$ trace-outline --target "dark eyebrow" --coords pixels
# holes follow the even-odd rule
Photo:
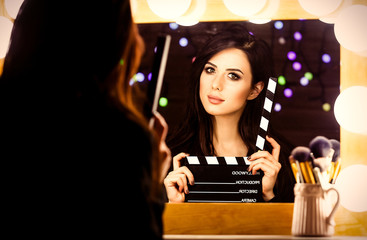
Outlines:
[[[228,71],[236,71],[241,73],[242,74],[244,73],[239,69],[225,69]]]
[[[242,73],[240,74],[244,74],[240,69],[234,68],[228,68],[230,69],[226,69],[226,71],[236,71]],[[207,64],[211,65],[216,68],[218,67],[214,64],[210,62],[207,62]]]
[[[218,67],[214,64],[210,62],[207,62],[207,64],[211,65],[216,68]]]

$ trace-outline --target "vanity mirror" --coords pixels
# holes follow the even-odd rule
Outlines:
[[[167,204],[165,215],[165,233],[170,234],[204,234],[221,234],[225,233],[236,234],[256,234],[260,233],[269,234],[290,234],[290,226],[293,205],[283,203],[275,205],[267,204],[263,205],[231,204],[227,205],[209,204]],[[335,53],[340,54],[340,88],[335,82],[336,92],[344,90],[352,86],[366,86],[367,72],[367,63],[366,58],[344,48],[340,46],[335,49]],[[366,135],[353,134],[336,125],[336,131],[340,131],[341,153],[341,158],[344,159],[343,168],[358,164],[366,164],[366,158],[365,147],[367,143]],[[336,215],[336,235],[365,235],[367,229],[366,218],[366,212],[359,213],[350,211],[342,207],[338,211]],[[298,19],[318,20],[319,17],[304,10],[298,1],[290,0],[270,1],[279,2],[279,7],[271,18],[275,20],[287,20],[298,21]],[[206,1],[206,9],[204,13],[199,19],[202,23],[221,21],[240,21],[249,19],[232,14],[224,5],[222,0]],[[158,17],[150,10],[147,1],[133,0],[136,4],[134,17],[137,23],[146,26],[157,23],[168,26],[169,20]],[[365,4],[364,0],[346,0],[339,2],[340,6],[330,17],[335,18],[342,9],[352,4]],[[332,111],[332,101],[330,101],[331,107],[330,113],[331,125],[336,124]],[[295,144],[304,145],[296,142],[304,138],[295,136],[289,140]],[[164,114],[176,100],[171,100],[165,109],[160,109]],[[322,112],[314,121],[319,122],[326,112]],[[234,220],[224,225],[227,216]],[[335,132],[334,138],[338,139],[339,134]],[[169,123],[174,122],[168,116],[167,118]],[[249,221],[244,215],[253,217]],[[276,115],[272,120],[272,124],[275,124]],[[282,111],[278,115],[283,114],[285,105]],[[318,11],[320,1],[317,1]],[[201,219],[200,224],[195,220]],[[221,217],[217,221],[218,213]],[[316,30],[313,34],[320,33]],[[284,220],[279,223],[279,218]],[[333,29],[333,23],[329,26]],[[255,224],[261,221],[261,225]],[[307,121],[309,127],[311,122]],[[258,26],[263,27],[267,24]]]

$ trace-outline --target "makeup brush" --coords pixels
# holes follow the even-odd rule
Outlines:
[[[340,162],[341,164],[340,157],[340,143],[339,141],[334,139],[330,139],[330,143],[331,143],[333,150],[334,148],[334,153],[332,158],[331,165],[332,166],[329,173],[329,182],[331,183],[335,183],[337,176],[340,170]]]
[[[328,181],[327,170],[331,162],[334,151],[332,148],[332,143],[331,145],[330,140],[323,136],[318,136],[311,140],[311,141],[309,145],[310,147],[311,152],[310,154],[312,158],[313,162],[314,169],[313,171],[317,177],[323,188],[325,189],[326,185]]]
[[[296,181],[296,183],[300,183],[301,182],[299,174],[300,174],[298,170],[297,163],[296,165],[296,160],[294,159],[292,155],[290,155],[289,158],[289,160],[293,174]]]
[[[291,151],[291,155],[295,160],[299,170],[298,171],[302,177],[303,181],[307,183],[315,183],[311,168],[310,168],[308,163],[310,159],[310,149],[306,147],[302,146],[297,146],[299,147],[294,148],[292,152]]]

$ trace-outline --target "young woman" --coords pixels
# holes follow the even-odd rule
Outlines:
[[[98,0],[67,3],[44,0],[25,0],[15,21],[9,50],[5,59],[3,73],[0,80],[1,148],[4,159],[9,163],[17,163],[16,170],[11,175],[14,192],[5,195],[10,198],[9,205],[12,211],[8,221],[28,236],[50,236],[117,237],[131,236],[144,239],[162,239],[162,215],[164,204],[164,196],[162,190],[163,181],[169,167],[170,152],[165,143],[167,126],[161,115],[156,115],[155,129],[149,129],[147,122],[139,111],[135,108],[129,82],[138,69],[144,46],[131,14],[130,2],[125,0]]]
[[[186,155],[209,156],[248,156],[251,163],[248,170],[254,172],[261,170],[265,173],[262,181],[264,201],[293,201],[293,187],[294,183],[287,160],[289,154],[283,154],[280,146],[276,140],[268,136],[266,150],[257,152],[255,145],[265,93],[263,90],[272,74],[272,63],[270,49],[263,40],[257,39],[246,31],[243,27],[236,25],[218,33],[208,40],[197,55],[193,65],[190,80],[190,93],[187,112],[188,116],[182,126],[179,127],[169,142],[172,152],[175,156],[173,160],[173,169],[164,181],[169,202],[183,202],[188,191],[188,184],[194,184],[195,178],[187,167],[181,166],[181,161]]]

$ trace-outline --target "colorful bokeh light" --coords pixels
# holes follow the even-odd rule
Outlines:
[[[281,76],[278,77],[278,84],[284,86],[286,83],[286,78],[285,77],[281,75]]]

